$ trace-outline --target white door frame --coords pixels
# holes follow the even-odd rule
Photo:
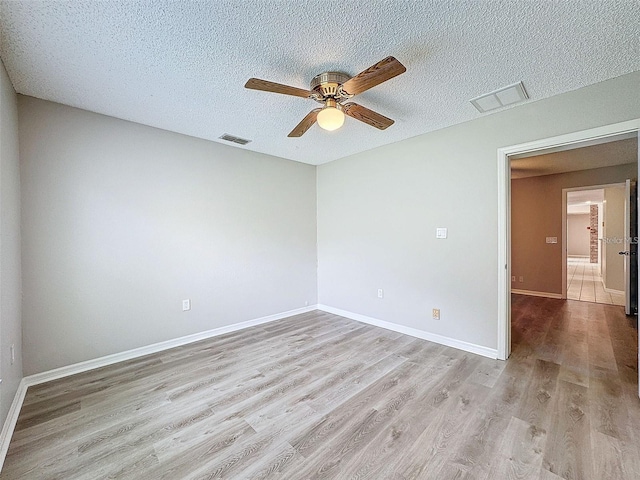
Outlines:
[[[559,148],[587,142],[627,133],[632,133],[640,131],[640,119],[628,121],[521,144],[501,148],[497,150],[498,172],[498,316],[498,358],[504,360],[508,358],[511,352],[511,267],[510,263],[511,251],[511,232],[510,217],[511,195],[510,187],[511,181],[510,156],[552,148]]]
[[[625,183],[624,225],[624,238],[623,243],[625,252],[630,253],[631,247],[631,230],[630,211],[632,211],[631,204],[631,188],[632,180],[628,178]],[[630,254],[624,256],[624,271],[625,311],[626,315],[632,315],[631,292],[631,262],[638,260],[632,258]],[[637,224],[637,214],[638,210],[636,208],[636,226]],[[639,342],[639,349],[640,347],[640,340]]]

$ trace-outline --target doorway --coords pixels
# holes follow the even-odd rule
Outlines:
[[[506,360],[510,356],[511,346],[511,294],[512,282],[511,259],[511,160],[519,155],[528,154],[532,152],[543,152],[570,150],[577,147],[605,143],[615,138],[637,138],[640,127],[640,119],[629,121],[588,130],[499,149],[497,153],[499,182],[498,187],[498,236],[499,240],[498,251],[498,276],[499,280],[498,291],[498,358]],[[549,236],[549,241],[553,243],[553,236]],[[637,264],[637,255],[632,261]]]
[[[625,284],[624,259],[618,252],[624,249],[625,223],[625,182],[597,187],[580,187],[563,190],[564,206],[563,221],[566,225],[566,234],[563,238],[565,255],[563,259],[566,264],[566,298],[570,300],[625,306],[626,296],[630,294]]]

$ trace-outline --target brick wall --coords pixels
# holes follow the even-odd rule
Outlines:
[[[598,205],[590,205],[590,263],[598,263]]]

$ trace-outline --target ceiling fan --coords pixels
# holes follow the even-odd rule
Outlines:
[[[343,103],[347,100],[406,71],[406,67],[391,55],[375,64],[353,77],[340,72],[324,72],[314,77],[311,82],[309,90],[289,86],[255,78],[250,79],[245,83],[245,88],[289,95],[312,99],[324,105],[324,107],[314,109],[289,133],[288,137],[300,137],[317,121],[320,127],[330,131],[341,127],[344,122],[344,114],[374,127],[383,130],[393,124],[393,120],[353,102]]]

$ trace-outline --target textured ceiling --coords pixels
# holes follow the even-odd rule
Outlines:
[[[640,69],[640,2],[616,0],[577,1],[489,0],[382,1],[324,0],[109,1],[12,1],[0,0],[0,53],[17,92],[213,141],[225,133],[253,140],[243,148],[316,165],[481,116],[468,99],[522,80],[532,102]],[[317,104],[311,100],[243,89],[244,82],[252,76],[307,89],[313,75],[332,69],[354,75],[391,54],[407,66],[407,72],[356,97],[355,101],[397,121],[383,132],[348,117],[340,131],[326,132],[315,125],[300,139],[287,138],[287,134]]]
[[[600,144],[540,155],[533,155],[511,161],[511,175],[514,179],[553,174],[635,163],[638,161],[638,137],[634,137]]]

